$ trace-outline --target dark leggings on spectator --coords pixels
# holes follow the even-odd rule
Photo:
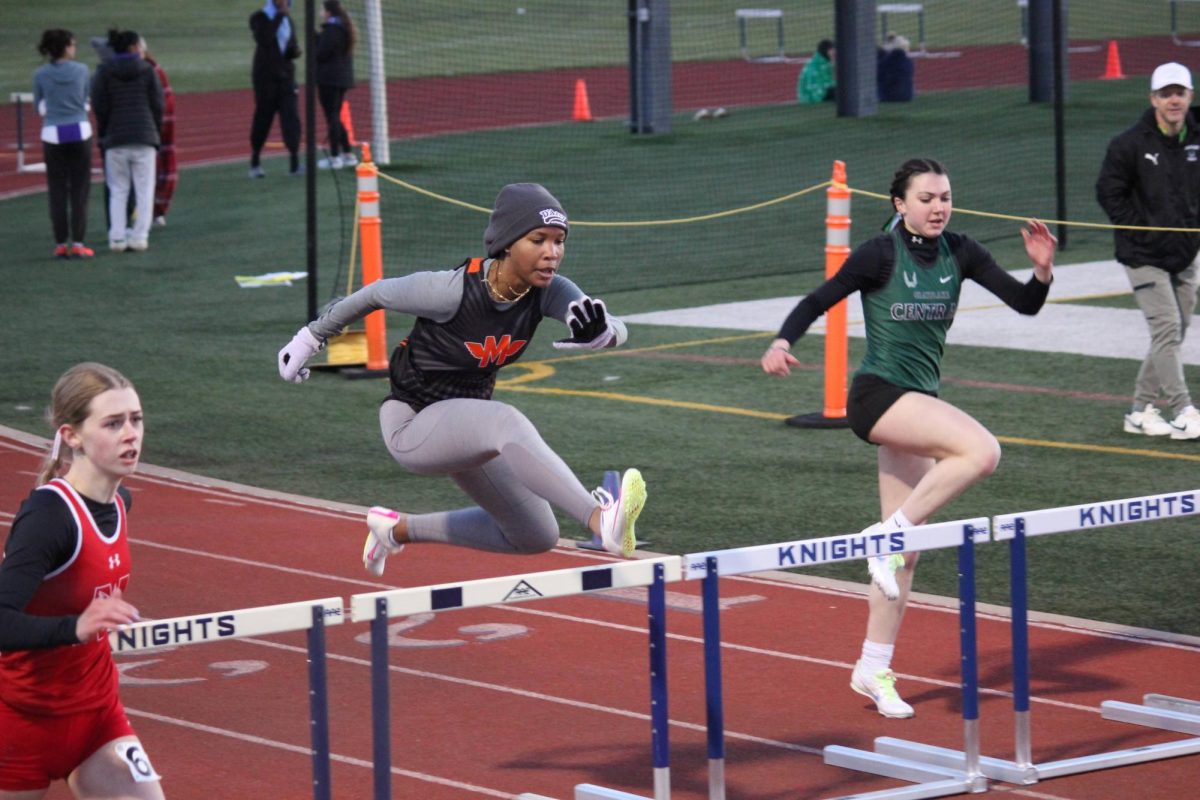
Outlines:
[[[46,166],[49,210],[56,243],[84,242],[87,225],[87,207],[91,183],[92,139],[82,141],[60,144],[43,143],[43,155]]]
[[[319,101],[325,116],[329,137],[329,149],[331,157],[352,152],[347,132],[341,121],[340,112],[347,91],[346,87],[318,84],[318,91]]]

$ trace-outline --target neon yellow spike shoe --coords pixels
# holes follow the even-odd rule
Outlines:
[[[913,707],[902,700],[895,689],[896,676],[891,669],[879,670],[873,674],[863,667],[861,661],[856,664],[852,674],[850,686],[854,691],[870,698],[875,702],[878,712],[885,717],[898,719],[911,718],[915,713]]]
[[[635,553],[637,542],[635,530],[635,523],[643,508],[647,497],[645,482],[639,470],[631,468],[624,472],[618,494],[615,498],[605,488],[598,488],[592,492],[592,496],[599,502],[601,510],[600,523],[602,543],[606,551],[629,558]]]

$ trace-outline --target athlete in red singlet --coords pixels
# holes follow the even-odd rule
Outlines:
[[[54,780],[66,780],[75,798],[164,798],[159,779],[130,724],[118,695],[118,676],[107,641],[107,630],[138,620],[137,610],[121,598],[131,574],[126,519],[129,496],[119,483],[136,469],[142,445],[142,411],[136,391],[123,375],[103,365],[85,362],[65,372],[52,392],[51,417],[56,428],[54,448],[33,491],[17,513],[0,564],[0,757],[0,800],[39,800]],[[56,478],[67,448],[72,455],[66,475]]]

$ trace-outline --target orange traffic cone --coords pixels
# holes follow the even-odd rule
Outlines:
[[[573,120],[579,122],[587,122],[593,120],[587,93],[586,84],[583,79],[577,79],[575,87],[575,93],[573,115]]]
[[[1126,77],[1122,70],[1118,48],[1116,40],[1110,40],[1108,46],[1106,65],[1104,73],[1100,79],[1123,79]]]
[[[352,123],[350,109],[348,101],[344,100],[341,108],[339,117],[342,125],[346,132],[349,142],[351,146],[357,146],[357,142],[355,136]]]

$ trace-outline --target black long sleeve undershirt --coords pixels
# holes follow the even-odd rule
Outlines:
[[[855,291],[866,293],[880,289],[887,284],[895,264],[894,242],[890,234],[883,234],[872,239],[855,249],[838,272],[814,291],[804,297],[790,313],[779,330],[778,336],[793,345],[822,314]],[[1028,315],[1036,314],[1044,304],[1050,287],[1033,277],[1026,283],[1021,283],[1000,267],[986,249],[976,241],[962,234],[946,232],[941,235],[947,242],[962,271],[963,278],[974,280],[1016,311]],[[936,262],[939,240],[904,235],[902,239],[918,265],[929,268]]]
[[[66,563],[75,550],[76,526],[68,507],[51,491],[33,491],[22,504],[14,520],[0,566],[0,651],[26,650],[79,643],[75,632],[78,615],[48,617],[26,614],[25,609],[46,575]],[[83,497],[100,531],[110,537],[116,530],[119,520],[116,503],[101,503]],[[132,496],[122,486],[119,490],[128,511]]]

